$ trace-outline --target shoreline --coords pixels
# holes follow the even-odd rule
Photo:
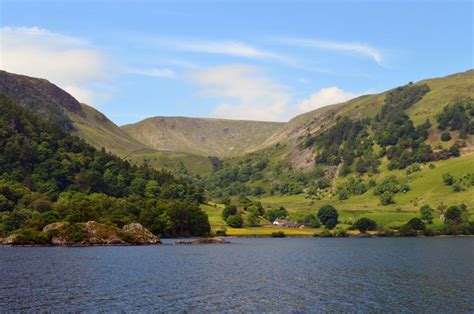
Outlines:
[[[0,244],[0,248],[7,247],[22,247],[26,248],[33,247],[55,247],[76,248],[99,247],[128,247],[151,246],[190,246],[230,244],[234,243],[228,240],[233,239],[237,239],[241,238],[248,239],[264,238],[275,239],[282,239],[286,238],[293,239],[311,238],[318,239],[332,239],[330,238],[339,239],[350,238],[354,239],[397,238],[474,238],[474,235],[443,235],[427,236],[423,235],[413,236],[391,236],[369,235],[352,235],[344,237],[326,237],[298,235],[294,236],[278,237],[274,237],[266,235],[247,235],[243,236],[224,236],[218,238],[226,241],[202,241],[210,238],[203,237],[187,241],[178,240],[173,243],[138,244],[129,243],[123,244]]]

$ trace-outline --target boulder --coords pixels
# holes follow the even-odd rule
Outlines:
[[[160,239],[140,224],[138,223],[129,223],[131,224],[124,225],[122,229],[122,231],[127,232],[133,234],[136,238],[138,243],[141,244],[156,244],[161,243]]]
[[[179,241],[175,242],[175,244],[180,245],[190,245],[209,244],[226,244],[231,242],[222,238],[216,237],[214,238],[200,238],[190,241]]]
[[[53,231],[59,231],[64,229],[68,226],[71,225],[67,222],[55,222],[47,225],[41,230],[46,233],[46,232]]]
[[[92,244],[104,245],[113,244],[127,244],[122,238],[120,233],[120,229],[115,227],[102,224],[98,223],[94,221],[89,221],[84,224],[83,234],[85,239],[87,243]]]

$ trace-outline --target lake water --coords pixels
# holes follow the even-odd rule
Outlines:
[[[474,312],[474,238],[419,238],[329,239],[317,238],[295,239],[267,239],[232,239],[233,244],[225,245],[62,248],[0,248],[0,311],[90,311],[237,312],[313,312],[317,311],[386,312],[424,312],[451,313]]]

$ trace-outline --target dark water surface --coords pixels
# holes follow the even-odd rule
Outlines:
[[[231,245],[115,247],[63,248],[0,248],[0,311],[124,311],[203,312],[316,312],[320,311],[385,312],[412,312],[451,313],[474,312],[474,238],[430,238],[328,239],[309,238],[305,239],[233,239]]]

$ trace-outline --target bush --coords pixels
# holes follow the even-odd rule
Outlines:
[[[240,214],[235,214],[237,215],[233,215],[229,216],[226,220],[226,222],[230,227],[237,228],[241,228],[243,224],[243,220]]]
[[[324,230],[323,228],[319,234],[320,237],[332,237],[332,234],[329,229],[324,228]]]
[[[412,218],[407,224],[409,227],[415,230],[422,230],[426,229],[425,225],[421,219],[419,218]]]
[[[330,229],[334,228],[337,225],[338,221],[338,213],[336,209],[333,206],[329,205],[325,205],[319,209],[317,216],[320,222]]]
[[[237,213],[237,207],[235,205],[231,204],[227,205],[226,205],[222,212],[222,218],[225,220],[230,216],[238,214]]]
[[[335,237],[348,237],[348,235],[346,229],[338,227],[338,228],[335,229],[334,234]]]
[[[359,219],[353,224],[353,228],[356,229],[357,229],[362,233],[364,233],[369,230],[373,231],[376,230],[377,226],[377,224],[375,221],[368,218],[363,217]]]
[[[399,235],[403,237],[410,237],[417,236],[417,231],[415,230],[407,224],[404,224],[399,230]]]
[[[271,233],[271,237],[276,238],[281,238],[286,237],[286,234],[282,231],[276,231],[278,232],[273,232]]]
[[[215,235],[218,236],[226,236],[226,230],[224,229],[218,229],[220,230],[216,230]]]
[[[462,222],[462,210],[458,207],[460,206],[451,206],[446,210],[445,214],[445,218],[447,222],[452,222],[450,223],[458,224]]]
[[[429,224],[432,224],[433,220],[433,209],[428,205],[424,205],[420,207],[419,212],[420,210],[421,219],[425,222]]]
[[[387,191],[380,195],[380,201],[381,205],[385,205],[394,204],[395,202],[394,198],[393,197],[393,193],[389,191]]]
[[[316,217],[315,215],[310,214],[306,216],[299,222],[301,223],[308,227],[313,228],[319,228],[321,225],[319,221]]]
[[[446,131],[442,133],[441,136],[441,140],[445,142],[450,141],[451,139],[451,137],[450,132]]]
[[[455,180],[453,176],[449,173],[444,173],[442,176],[444,184],[450,186],[454,183]]]

